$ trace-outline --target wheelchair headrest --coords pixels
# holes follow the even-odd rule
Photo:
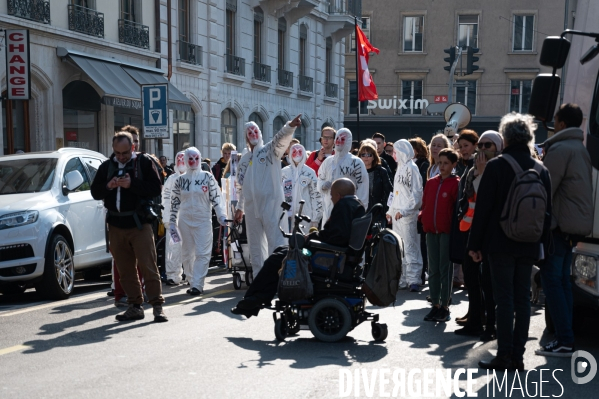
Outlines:
[[[352,223],[352,229],[350,238],[349,243],[349,247],[357,251],[361,250],[364,244],[366,238],[368,234],[372,220],[372,213],[370,212],[360,218],[354,219]]]

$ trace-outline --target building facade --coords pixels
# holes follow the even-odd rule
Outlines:
[[[29,100],[2,100],[2,155],[22,151],[52,150],[65,146],[88,148],[108,155],[111,151],[111,136],[127,123],[142,127],[141,84],[168,83],[171,136],[167,139],[142,139],[142,150],[173,159],[175,152],[194,144],[208,157],[218,158],[223,141],[233,141],[241,150],[245,145],[242,131],[244,122],[254,119],[262,128],[266,140],[288,120],[301,112],[303,124],[296,134],[309,149],[316,143],[323,125],[340,127],[343,122],[345,36],[352,32],[353,14],[359,12],[359,2],[348,0],[320,1],[243,0],[0,0],[0,24],[2,29],[28,29],[30,38],[31,96]],[[1,92],[6,93],[6,63],[0,62]]]
[[[369,67],[378,90],[379,101],[360,103],[360,133],[365,138],[378,130],[393,140],[418,136],[428,139],[445,125],[441,112],[448,101],[458,102],[467,106],[472,114],[472,120],[469,126],[480,132],[489,129],[497,129],[501,116],[512,111],[527,113],[533,78],[540,72],[551,72],[539,64],[539,56],[544,38],[549,35],[558,35],[568,26],[572,26],[576,1],[539,0],[502,2],[489,0],[461,2],[448,2],[409,0],[364,0],[361,20],[363,29],[380,53],[371,57]],[[355,58],[351,39],[346,46],[346,80],[345,125],[356,131],[357,125],[356,75]],[[453,91],[449,93],[449,72],[443,68],[450,65],[443,59],[450,55],[443,51],[451,46],[464,47],[464,53],[457,69]],[[477,49],[473,56],[480,59],[473,64],[480,67],[471,74],[460,74],[467,72],[467,46]],[[545,133],[541,128],[536,134],[540,141]]]

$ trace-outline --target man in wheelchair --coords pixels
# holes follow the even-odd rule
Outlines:
[[[306,238],[307,243],[306,248],[310,248],[310,240],[315,240],[338,247],[347,247],[350,240],[353,220],[365,216],[365,209],[355,194],[356,188],[353,182],[347,178],[339,178],[332,183],[330,194],[334,206],[330,216],[321,231],[310,233]],[[282,267],[282,263],[288,251],[288,247],[282,246],[275,249],[274,253],[265,261],[263,267],[252,283],[243,299],[230,311],[234,314],[244,315],[248,318],[257,315],[259,311],[265,304],[269,305],[276,294],[279,278],[279,271]]]

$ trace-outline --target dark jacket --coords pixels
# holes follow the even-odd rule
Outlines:
[[[458,216],[465,214],[468,204],[467,198],[465,198],[465,186],[467,174],[474,165],[474,159],[472,158],[464,163],[459,162],[456,168],[456,175],[460,177],[460,180],[458,192],[458,199],[455,205],[455,212],[452,219],[450,242],[450,261],[461,265],[466,251],[466,247],[469,233],[460,231],[459,226],[460,220]]]
[[[502,211],[507,198],[510,187],[515,177],[515,173],[507,161],[500,158],[494,158],[487,163],[477,194],[476,207],[468,241],[468,250],[477,251],[482,251],[486,257],[490,254],[503,253],[518,257],[528,257],[538,261],[540,251],[540,243],[526,243],[513,241],[506,236],[499,224]],[[535,161],[531,156],[529,148],[525,145],[517,145],[504,148],[503,153],[513,156],[521,167],[525,170],[533,168]],[[544,223],[544,232],[541,241],[548,244],[549,231],[551,220],[551,196],[547,194],[547,211]],[[551,193],[551,182],[548,170],[543,167],[541,178],[548,194]]]
[[[442,180],[440,174],[429,180],[427,187],[424,190],[422,207],[420,219],[425,233],[436,233],[434,234],[444,233],[449,234],[451,230],[452,219],[458,194],[459,178],[454,175]]]
[[[129,160],[125,167],[131,178],[131,185],[129,189],[120,188],[120,212],[126,212],[135,211],[139,209],[140,200],[145,199],[150,199],[161,195],[161,184],[156,167],[151,159],[143,154],[137,154],[137,158]],[[119,212],[116,206],[118,188],[110,190],[107,187],[108,182],[114,176],[108,176],[110,165],[108,164],[113,163],[113,168],[118,170],[118,163],[114,158],[114,153],[109,159],[101,164],[96,174],[91,186],[91,194],[94,199],[104,201],[104,206],[110,211],[115,212]],[[137,226],[133,216],[116,216],[109,213],[107,217],[108,224],[120,228],[133,228]],[[136,177],[136,165],[138,161],[142,178]],[[145,223],[144,218],[140,218],[141,223]]]
[[[389,155],[384,151],[383,152],[380,156],[380,158],[384,159],[389,167],[389,168],[391,172],[391,176],[394,176],[397,169],[397,163],[393,158],[393,157]]]
[[[227,163],[226,162],[225,163],[223,158],[220,158],[214,165],[212,168],[212,173],[214,176],[219,186],[221,186],[221,178],[223,177],[223,173],[226,167]]]
[[[393,189],[387,170],[380,165],[378,165],[368,170],[370,188],[369,193],[368,211],[369,210],[377,203],[382,204],[386,212],[389,195]]]
[[[310,239],[315,239],[328,244],[341,247],[348,247],[350,238],[353,220],[361,217],[365,215],[365,210],[361,203],[355,195],[342,197],[333,207],[330,217],[319,232],[310,234]]]
[[[414,161],[417,166],[421,175],[423,184],[423,189],[425,188],[428,176],[427,173],[430,166],[430,161],[426,158],[418,158]]]

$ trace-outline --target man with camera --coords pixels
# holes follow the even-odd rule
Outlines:
[[[107,222],[109,226],[109,246],[120,276],[120,282],[127,296],[129,306],[126,312],[115,317],[119,322],[144,319],[144,311],[141,306],[144,301],[141,284],[137,272],[136,263],[143,276],[149,303],[153,306],[154,322],[163,322],[168,321],[162,309],[163,299],[161,289],[161,282],[156,261],[156,252],[151,224],[156,217],[151,198],[161,195],[161,184],[153,161],[144,154],[134,152],[132,135],[127,132],[118,132],[113,138],[113,154],[99,168],[91,187],[91,192],[94,199],[103,200],[107,211]]]

